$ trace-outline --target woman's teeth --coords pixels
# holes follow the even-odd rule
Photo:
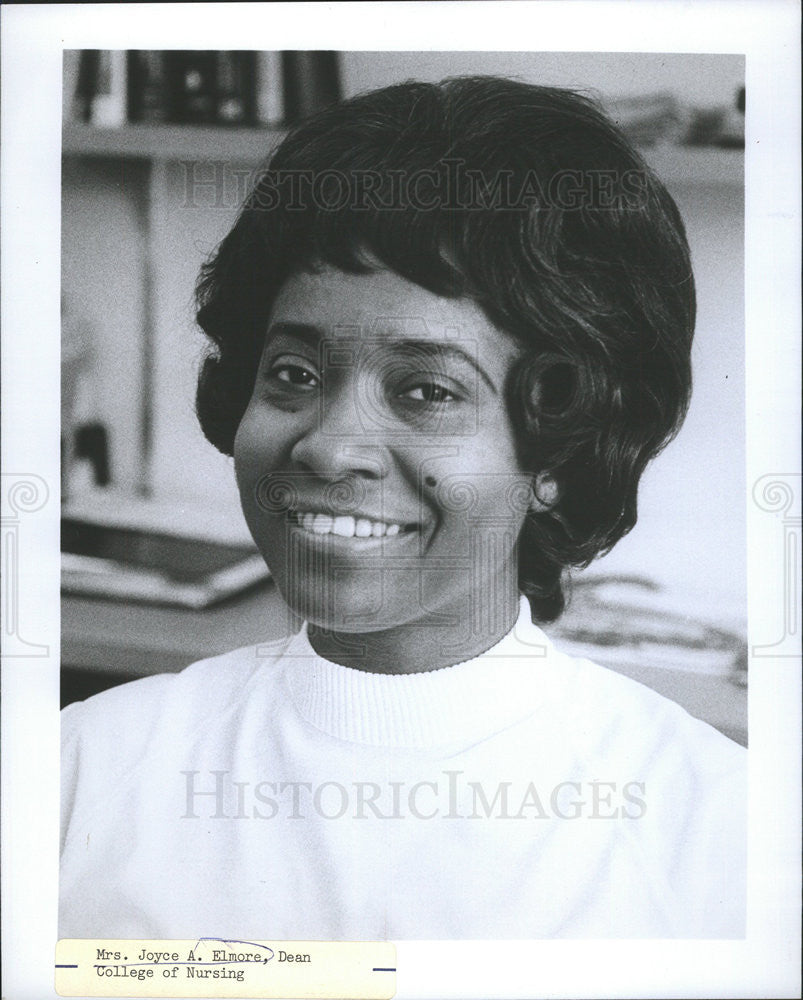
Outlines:
[[[335,516],[313,513],[295,513],[292,518],[306,530],[319,535],[334,534],[343,537],[373,537],[396,536],[402,528],[399,524],[374,521],[364,518],[355,518],[347,515]]]

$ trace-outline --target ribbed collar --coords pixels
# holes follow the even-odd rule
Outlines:
[[[376,673],[336,664],[317,655],[309,642],[306,625],[286,648],[287,677],[295,706],[302,717],[318,729],[338,739],[367,745],[417,748],[444,747],[465,744],[503,730],[533,712],[543,694],[545,681],[554,677],[558,655],[547,636],[531,622],[529,603],[522,597],[518,619],[512,630],[492,648],[471,660],[435,670],[403,675]]]

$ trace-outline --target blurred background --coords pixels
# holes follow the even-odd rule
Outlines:
[[[194,415],[195,375],[205,344],[194,326],[193,287],[200,265],[229,229],[256,170],[290,125],[333,100],[409,78],[436,81],[452,74],[489,73],[588,91],[601,100],[664,180],[684,215],[692,249],[699,299],[693,403],[681,435],[649,469],[642,484],[639,525],[613,552],[576,577],[569,612],[553,630],[564,647],[583,652],[658,688],[744,743],[746,739],[745,660],[746,627],[744,435],[743,230],[744,59],[731,55],[441,52],[133,52],[65,51],[62,213],[63,699],[65,703],[134,676],[175,669],[204,656],[280,634],[293,625],[253,556],[237,498],[231,462],[205,442]]]

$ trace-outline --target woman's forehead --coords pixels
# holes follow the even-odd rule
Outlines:
[[[285,282],[275,299],[270,319],[270,326],[291,324],[304,325],[317,330],[320,336],[327,338],[343,337],[351,339],[369,337],[409,340],[431,340],[441,342],[457,342],[463,339],[482,343],[504,353],[515,353],[516,345],[514,339],[491,322],[476,302],[467,297],[453,298],[438,295],[387,269],[379,269],[363,274],[346,273],[330,265],[312,271],[297,272]]]

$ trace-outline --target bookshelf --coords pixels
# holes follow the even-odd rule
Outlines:
[[[64,155],[83,157],[101,157],[148,160],[177,160],[188,158],[211,160],[223,157],[245,162],[259,162],[265,158],[287,132],[272,127],[248,128],[216,126],[167,125],[145,125],[131,124],[116,128],[102,129],[89,125],[72,123],[65,126],[62,135],[62,150]]]
[[[111,129],[103,129],[83,124],[68,124],[63,131],[63,154],[73,156],[123,158],[150,160],[177,160],[189,157],[205,160],[212,160],[223,157],[238,161],[256,163],[262,161],[286,133],[285,129],[274,127],[250,128],[179,125],[143,125],[131,124]],[[641,149],[642,155],[665,182],[671,184],[710,184],[740,187],[744,179],[744,151],[737,149],[679,146],[665,144]]]
[[[641,153],[662,180],[668,185],[713,185],[740,188],[744,185],[744,151],[740,149],[730,149],[714,147],[696,147],[669,145],[641,148]]]
[[[196,367],[201,343],[191,317],[192,288],[201,264],[230,227],[255,173],[287,132],[279,128],[175,124],[129,124],[111,128],[69,122],[62,131],[62,287],[69,308],[83,328],[91,330],[95,370],[92,388],[83,390],[95,398],[92,415],[109,433],[112,482],[135,496],[161,495],[171,484],[182,485],[190,496],[202,490],[204,481],[227,482],[232,478],[211,450],[202,471],[194,472],[196,463],[183,464],[182,435],[203,449],[192,411],[191,371]],[[234,512],[233,485],[214,501]],[[118,369],[120,362],[129,374],[121,381]]]

